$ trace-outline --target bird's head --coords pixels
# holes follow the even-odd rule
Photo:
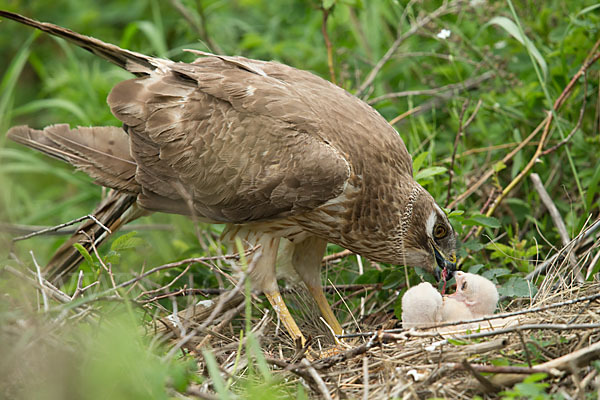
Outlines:
[[[453,276],[456,269],[456,234],[443,210],[439,207],[431,195],[415,182],[401,217],[400,238],[401,250],[399,264],[421,267],[433,273],[439,281],[443,270],[446,269],[449,278]]]
[[[480,275],[458,271],[455,275],[457,288],[455,293],[449,296],[457,300],[464,302],[475,316],[493,314],[496,308],[499,299],[499,295],[495,285],[491,281]]]

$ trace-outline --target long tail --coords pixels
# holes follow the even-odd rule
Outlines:
[[[78,243],[86,249],[92,255],[94,248],[98,248],[111,234],[130,221],[147,214],[148,213],[136,206],[136,196],[113,190],[108,195],[91,214],[97,220],[89,219],[80,225],[72,236],[60,246],[46,266],[43,272],[48,280],[54,284],[61,284],[65,282],[83,260],[83,256],[73,245]],[[103,224],[98,224],[96,220]]]
[[[74,44],[87,50],[94,54],[115,64],[124,69],[137,74],[143,74],[148,71],[170,62],[170,61],[147,56],[143,54],[124,49],[112,44],[104,42],[98,39],[80,34],[65,28],[49,23],[40,22],[18,14],[3,10],[0,10],[0,16],[38,29],[55,36],[63,38]]]
[[[137,194],[142,191],[135,179],[136,164],[129,152],[129,137],[121,127],[82,127],[71,129],[66,124],[47,126],[44,130],[38,130],[23,126],[12,127],[7,134],[9,138],[17,142],[69,163],[85,172],[101,185],[116,189],[91,213],[100,224],[93,219],[87,220],[78,228],[76,233],[59,248],[45,268],[45,272],[52,283],[59,283],[65,281],[83,259],[82,255],[72,245],[78,243],[91,253],[113,232],[126,223],[143,215],[145,212],[136,206]]]

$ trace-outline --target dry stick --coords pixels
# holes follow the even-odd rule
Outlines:
[[[383,67],[392,57],[402,43],[424,26],[430,22],[440,17],[445,14],[452,12],[456,9],[455,3],[445,3],[433,12],[418,20],[405,33],[401,33],[400,26],[398,29],[398,34],[396,39],[386,53],[378,62],[358,89],[355,95],[360,98],[372,84],[378,74]]]
[[[40,291],[46,290],[50,296],[55,300],[61,303],[66,304],[71,302],[72,298],[68,295],[57,288],[49,282],[42,278],[42,283],[40,284],[38,279],[28,276],[22,272],[10,266],[7,265],[2,269],[20,278],[25,280],[30,283]],[[28,271],[33,275],[37,275],[31,271]],[[88,285],[84,290],[88,288],[93,285]]]
[[[454,166],[457,149],[459,141],[463,133],[463,118],[470,100],[466,99],[463,103],[460,113],[459,118],[459,125],[457,133],[455,137],[449,170],[448,169],[449,182],[448,180],[447,194],[445,206],[447,209],[450,199],[451,193],[452,181],[454,174]]]
[[[54,232],[60,230],[60,229],[68,226],[73,225],[87,219],[92,219],[92,215],[90,214],[85,216],[77,218],[73,220],[51,227],[44,228],[40,230],[33,232],[29,233],[29,234],[13,238],[13,242],[24,240],[32,237],[44,234],[50,232]],[[111,234],[111,231],[99,221],[94,217],[93,220],[97,223],[104,229]]]
[[[326,385],[322,378],[315,369],[305,357],[299,364],[306,366],[307,370],[311,377],[315,382],[319,390],[323,396],[327,400],[333,400]]]
[[[579,234],[569,245],[569,251],[573,250],[574,251],[578,249],[581,244],[600,228],[600,219],[598,219],[584,232]],[[528,274],[525,278],[530,281],[534,279],[539,275],[545,273],[547,270],[554,262],[567,248],[565,247],[551,257],[535,268],[535,270]]]
[[[459,128],[455,140],[453,148],[453,152],[451,158],[451,162],[449,170],[449,178],[447,194],[446,203],[445,207],[449,207],[448,206],[450,199],[451,193],[452,181],[454,174],[454,167],[456,154],[459,141],[463,134],[466,129],[474,119],[477,114],[482,102],[481,98],[477,104],[473,113],[463,125],[463,120],[464,114],[469,103],[467,99],[463,104],[459,118]]]
[[[352,251],[348,250],[343,250],[343,251],[336,253],[323,257],[321,264],[324,265],[328,263],[329,262],[340,259],[347,256],[354,254]]]
[[[327,27],[327,21],[330,13],[330,9],[321,8],[323,13],[321,31],[326,45],[328,65],[330,76],[331,81],[333,84],[337,84],[336,81],[334,66],[333,61],[333,51],[331,42],[328,34]]]
[[[42,295],[43,302],[44,312],[48,312],[49,308],[47,294],[46,296],[46,291],[43,284],[43,280],[40,267],[35,258],[33,251],[29,251],[36,269],[38,282],[41,288],[40,290]]]
[[[545,119],[546,123],[540,142],[533,156],[524,168],[505,188],[496,199],[488,211],[485,215],[489,217],[494,213],[496,209],[502,201],[522,180],[529,172],[542,154],[545,142],[550,130],[550,126],[553,119],[554,112],[559,110],[566,100],[572,93],[574,85],[581,76],[584,75],[588,68],[600,58],[600,53],[598,53],[592,57],[589,62],[585,63],[570,81],[554,104],[552,111],[549,111]],[[477,236],[483,231],[484,227],[480,226],[475,235]],[[600,39],[597,43],[600,43]]]
[[[542,202],[548,211],[557,229],[562,242],[563,246],[567,246],[571,240],[570,239],[567,231],[566,226],[558,210],[554,203],[550,197],[543,184],[540,177],[537,173],[533,173],[529,176]]]
[[[557,229],[563,245],[563,247],[567,246],[571,240],[569,236],[564,222],[559,212],[542,183],[541,179],[538,174],[532,173],[530,177],[537,192],[542,202],[550,214],[553,221]],[[573,270],[575,270],[577,265],[577,260],[573,252],[569,252],[569,262]],[[583,282],[583,277],[578,270],[577,275],[579,280]]]
[[[549,370],[555,369],[569,373],[572,373],[572,366],[579,368],[587,365],[592,361],[600,358],[600,341],[590,346],[573,352],[553,360],[537,365],[532,369]],[[521,381],[524,378],[522,374],[500,374],[495,376],[491,379],[492,383],[501,386],[511,386]]]
[[[544,156],[551,153],[555,151],[564,145],[569,142],[573,135],[580,129],[585,111],[587,100],[587,75],[585,72],[583,76],[584,78],[584,94],[578,120],[575,126],[567,136],[562,140],[558,143],[547,150],[543,151],[542,155]]]
[[[494,77],[495,73],[492,71],[488,71],[475,77],[464,80],[466,81],[450,84],[436,88],[417,90],[412,90],[388,93],[371,99],[367,102],[369,105],[373,105],[382,101],[403,97],[416,96],[427,96],[438,95],[445,92],[451,91],[455,93],[459,92],[461,90],[467,90],[479,86],[481,83]]]
[[[368,400],[369,398],[369,372],[368,361],[368,357],[363,357],[363,388],[363,400]]]
[[[207,297],[210,295],[218,295],[233,290],[228,288],[182,288],[175,291],[162,294],[142,301],[143,303],[147,303],[169,297],[178,296],[186,296],[195,294],[199,294]],[[383,283],[371,283],[369,284],[355,284],[327,285],[323,286],[323,291],[330,293],[334,293],[337,291],[354,291],[347,297],[352,297],[361,292],[373,289],[380,289]],[[283,294],[297,292],[292,288],[281,288],[280,291]],[[146,295],[159,290],[160,289],[145,292]]]
[[[214,51],[218,54],[222,54],[222,51],[219,46],[214,43],[208,34],[206,27],[204,14],[201,2],[197,2],[198,6],[198,13],[200,20],[199,24],[195,19],[191,17],[189,10],[182,4],[180,0],[170,0],[172,5],[181,15],[191,27],[195,30],[197,34],[200,38],[206,44],[210,51]]]
[[[478,372],[485,373],[508,373],[528,375],[535,373],[543,372],[554,376],[561,375],[560,371],[556,369],[546,368],[539,368],[539,366],[530,367],[510,366],[479,365],[477,364],[469,364],[470,368]],[[449,369],[460,370],[465,369],[464,363],[448,363],[444,365]]]
[[[305,371],[305,368],[300,368],[296,365],[291,364],[284,360],[264,355],[265,361],[270,364],[274,365],[281,368],[285,371],[288,371],[293,373],[304,379],[305,381],[310,382],[314,382],[311,375]]]
[[[0,222],[0,232],[5,232],[11,234],[27,235],[33,233],[36,235],[57,236],[61,235],[71,235],[77,232],[76,228],[65,229],[66,227],[61,228],[60,225],[51,227],[47,226],[14,224]],[[174,230],[173,226],[166,224],[136,224],[132,225],[126,225],[119,229],[123,232],[156,230],[163,231],[172,231]],[[88,215],[77,219],[87,219]],[[66,224],[73,224],[77,222],[70,221]]]
[[[491,382],[484,376],[478,371],[465,359],[460,365],[464,369],[470,372],[475,378],[487,391],[494,392],[498,391],[501,388]]]
[[[391,126],[399,122],[405,118],[411,115],[420,111],[422,107],[421,106],[417,106],[399,115],[388,122]]]
[[[448,208],[452,209],[459,203],[460,203],[467,198],[473,193],[481,186],[492,176],[496,173],[496,169],[491,168],[474,184],[470,185],[468,189],[449,204]],[[504,157],[500,162],[505,164],[511,159],[534,138],[543,127],[547,120],[544,120],[537,126],[531,134],[516,147]]]

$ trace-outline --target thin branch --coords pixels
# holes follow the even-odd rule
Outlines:
[[[327,58],[330,77],[332,83],[337,85],[336,80],[334,67],[333,56],[333,50],[332,46],[327,29],[327,22],[331,9],[322,8],[322,22],[321,31],[325,42],[327,53]]]
[[[40,289],[42,296],[43,302],[44,312],[48,312],[49,308],[48,299],[46,293],[46,291],[43,284],[43,279],[41,273],[41,269],[35,258],[33,251],[29,252],[31,256],[36,269],[36,274],[38,281],[39,286],[40,284]]]
[[[315,382],[319,390],[323,397],[327,400],[333,400],[326,385],[322,378],[315,369],[305,357],[301,362],[301,365],[303,365],[307,368],[308,372],[311,377]]]
[[[373,105],[382,101],[397,98],[413,96],[432,96],[439,95],[443,93],[451,91],[454,93],[459,93],[460,91],[469,90],[480,85],[484,81],[491,79],[494,75],[494,71],[488,71],[474,78],[470,78],[462,82],[450,84],[436,88],[417,90],[411,90],[399,92],[388,93],[369,100],[368,104]]]
[[[455,11],[458,2],[454,2],[450,3],[445,3],[433,12],[428,14],[414,22],[406,32],[402,33],[400,27],[398,27],[398,34],[396,39],[384,55],[370,72],[365,80],[358,89],[355,95],[360,98],[372,84],[378,74],[384,66],[393,56],[403,42],[414,34],[420,29],[432,21],[448,13]]]
[[[587,75],[585,72],[583,76],[584,78],[584,94],[578,120],[575,126],[567,136],[561,141],[555,145],[548,149],[542,152],[543,157],[544,156],[551,153],[555,151],[570,141],[574,134],[580,129],[585,111],[587,100],[587,87],[588,89],[587,80]]]
[[[51,236],[70,235],[74,234],[78,231],[77,228],[69,228],[65,227],[61,228],[35,225],[28,225],[4,223],[0,222],[0,232],[5,232],[11,234],[15,234],[25,235],[35,233],[34,236],[41,235]],[[160,231],[173,231],[174,229],[172,225],[166,224],[135,224],[131,225],[126,225],[118,229],[122,232],[155,230]],[[68,222],[67,224],[71,225],[77,222]],[[82,219],[88,219],[85,215]]]
[[[534,279],[541,274],[545,273],[547,270],[564,251],[568,249],[568,251],[577,250],[581,244],[597,231],[600,227],[600,219],[598,219],[587,229],[581,233],[569,243],[569,246],[564,248],[559,252],[555,254],[547,260],[542,263],[535,268],[532,272],[526,275],[525,279],[530,281]]]
[[[445,206],[446,208],[448,205],[450,200],[451,192],[452,181],[454,174],[454,167],[456,154],[459,141],[463,133],[463,120],[464,114],[469,103],[468,98],[463,104],[459,117],[459,127],[455,138],[451,160],[450,166],[448,171],[449,175],[449,180],[448,184],[446,201]]]
[[[86,215],[56,226],[44,228],[40,230],[32,232],[28,234],[14,238],[13,237],[13,242],[24,240],[32,237],[60,230],[62,228],[73,225],[80,222],[90,218],[90,215]]]

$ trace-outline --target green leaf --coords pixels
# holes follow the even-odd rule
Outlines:
[[[536,286],[532,284],[522,277],[518,276],[513,276],[506,282],[499,287],[498,291],[501,296],[516,297],[521,297],[528,298],[536,294],[537,290]]]
[[[501,27],[522,44],[523,44],[532,55],[540,67],[543,73],[543,76],[546,77],[548,68],[546,62],[540,53],[532,42],[524,35],[513,21],[508,18],[504,17],[493,17],[488,23],[484,25],[484,27],[493,24]]]
[[[95,264],[93,259],[89,252],[79,243],[74,243],[73,245],[84,258],[87,261],[90,266],[94,266]]]
[[[428,152],[422,152],[414,158],[413,163],[413,173],[416,177],[416,175],[420,170],[428,154]]]
[[[394,288],[401,284],[405,279],[405,275],[403,271],[399,270],[396,270],[391,272],[384,278],[383,282],[382,289],[389,289]]]
[[[474,225],[487,227],[492,228],[499,228],[501,225],[498,219],[479,214],[480,215],[473,215],[468,219],[463,222],[464,224],[469,225]]]
[[[322,3],[322,5],[323,9],[328,10],[334,6],[336,1],[337,0],[323,0]]]
[[[212,379],[214,388],[217,393],[219,398],[222,399],[227,400],[231,398],[229,391],[226,388],[225,382],[222,376],[220,371],[216,360],[212,352],[203,349],[202,352],[206,365],[209,374]]]
[[[498,161],[498,162],[494,164],[493,168],[496,173],[499,172],[507,167],[505,163],[502,161]]]
[[[119,237],[113,242],[111,246],[111,250],[117,252],[124,250],[134,248],[142,245],[146,242],[143,239],[136,237],[137,233],[136,231],[132,231]]]
[[[434,166],[433,167],[429,167],[419,171],[416,175],[415,180],[420,181],[431,177],[437,175],[441,174],[447,171],[448,170],[444,167]]]

